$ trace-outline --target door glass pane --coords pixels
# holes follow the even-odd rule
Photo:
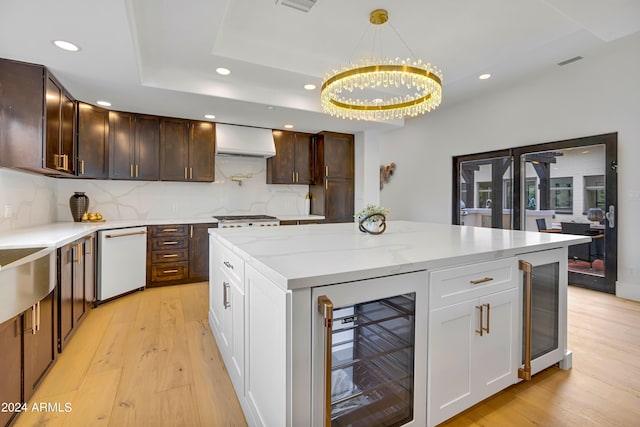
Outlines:
[[[533,267],[532,276],[532,316],[531,323],[532,327],[531,336],[531,358],[535,359],[545,354],[558,348],[558,318],[559,296],[559,263],[553,263]],[[522,354],[524,355],[524,341]]]
[[[415,293],[411,293],[335,309],[332,331],[332,355],[331,426],[399,426],[413,420],[413,389],[415,318]]]
[[[512,225],[512,204],[513,196],[512,173],[512,162],[510,157],[499,157],[461,162],[460,169],[460,204],[461,210],[460,225],[464,225],[510,229]]]

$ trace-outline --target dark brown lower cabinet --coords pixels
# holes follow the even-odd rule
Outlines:
[[[310,186],[311,202],[311,214],[318,215],[325,215],[324,223],[343,222],[349,222],[353,221],[354,209],[354,183],[352,179],[334,178],[329,178],[325,177],[321,185],[314,185]]]
[[[49,369],[55,361],[57,349],[56,341],[55,290],[37,304],[23,314],[24,330],[24,394],[23,398],[25,402],[29,400]]]
[[[208,229],[211,228],[217,227],[217,224],[208,223],[206,224],[190,224],[189,261],[189,281],[201,281],[208,280],[209,272],[209,240]]]
[[[22,401],[21,396],[21,367],[22,361],[21,344],[22,340],[21,327],[21,316],[17,316],[1,324],[0,325],[0,404],[7,404],[7,411],[0,411],[0,426],[6,426],[16,415],[13,405],[18,405]]]

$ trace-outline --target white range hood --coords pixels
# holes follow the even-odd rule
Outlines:
[[[260,128],[223,124],[216,124],[216,155],[232,155],[267,158],[275,156],[276,152],[273,137],[272,130]]]

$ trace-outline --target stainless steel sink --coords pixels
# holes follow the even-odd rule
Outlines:
[[[56,283],[55,276],[55,248],[45,247],[37,247],[33,248],[0,248],[0,323],[12,318],[21,313],[47,296],[54,288]]]

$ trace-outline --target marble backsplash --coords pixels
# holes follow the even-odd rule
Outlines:
[[[208,218],[215,214],[305,215],[305,198],[309,187],[305,185],[266,185],[266,160],[257,158],[220,156],[216,158],[216,182],[210,183],[128,181],[48,178],[40,175],[0,168],[0,232],[58,221],[72,221],[68,199],[77,191],[85,192],[90,199],[89,211],[100,212],[106,220],[134,219],[191,218]],[[252,175],[240,185],[229,178],[238,175]],[[4,216],[6,205],[12,211],[10,219]]]

